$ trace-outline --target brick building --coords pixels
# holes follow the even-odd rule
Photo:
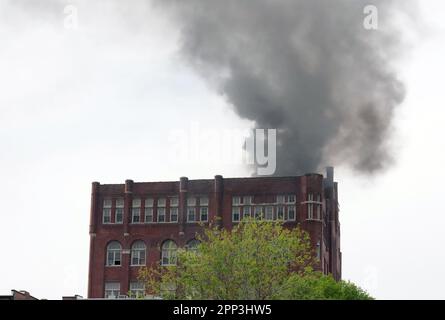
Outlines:
[[[340,227],[338,216],[337,185],[333,176],[333,168],[329,167],[325,176],[318,174],[308,174],[300,176],[282,177],[226,178],[220,176],[207,180],[189,180],[183,176],[179,181],[165,182],[150,182],[138,183],[128,180],[123,184],[101,184],[93,181],[92,188],[90,226],[90,248],[88,298],[99,298],[124,296],[128,294],[135,295],[143,292],[143,284],[137,281],[139,267],[154,262],[166,265],[175,263],[175,251],[177,247],[193,247],[196,243],[195,237],[202,227],[197,223],[210,221],[223,228],[230,228],[245,216],[261,216],[268,220],[282,219],[289,228],[299,225],[310,234],[312,244],[319,259],[319,269],[325,273],[331,273],[336,280],[341,278]]]
[[[31,295],[28,291],[22,290],[13,290],[15,289],[11,290],[11,295],[0,295],[0,300],[38,300],[37,298]]]

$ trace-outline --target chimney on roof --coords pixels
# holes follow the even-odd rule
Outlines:
[[[330,166],[328,167],[326,167],[326,177],[327,187],[328,187],[332,188],[334,184],[334,167]]]

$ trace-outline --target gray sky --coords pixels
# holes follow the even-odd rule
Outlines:
[[[0,1],[0,152],[1,201],[0,248],[3,256],[0,266],[0,293],[6,294],[11,289],[26,289],[36,296],[56,299],[64,295],[80,294],[86,296],[88,263],[90,184],[96,180],[102,183],[121,183],[128,178],[138,181],[175,180],[184,175],[190,178],[210,178],[217,174],[228,176],[244,176],[249,173],[243,166],[219,161],[185,159],[173,157],[177,146],[173,133],[181,127],[192,140],[194,127],[215,128],[223,132],[229,128],[248,128],[254,124],[238,117],[231,106],[216,93],[186,64],[178,53],[179,42],[178,31],[173,21],[141,0],[132,1],[133,7],[122,1],[72,1],[78,11],[78,24],[76,29],[67,28],[66,1]],[[445,73],[445,23],[442,19],[445,5],[441,0],[418,1],[424,21],[420,36],[412,31],[413,21],[400,21],[413,46],[396,65],[407,88],[406,100],[396,111],[392,147],[396,161],[388,170],[373,177],[357,175],[345,167],[336,167],[336,179],[339,183],[342,231],[343,276],[363,286],[378,298],[443,298],[445,255],[440,234],[445,224],[445,205],[440,196],[445,172],[441,166],[445,161],[445,129],[443,125],[445,95],[442,78]],[[199,141],[200,151],[213,155],[215,146],[210,138]]]

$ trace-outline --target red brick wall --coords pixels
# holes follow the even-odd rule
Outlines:
[[[340,278],[341,260],[337,257],[333,259],[332,248],[339,248],[339,235],[326,232],[326,228],[332,228],[330,220],[333,216],[337,226],[338,220],[338,212],[326,213],[321,221],[307,220],[307,207],[306,203],[308,193],[321,194],[323,203],[330,202],[329,206],[323,204],[323,212],[336,206],[336,191],[330,193],[326,191],[326,180],[320,174],[312,174],[304,176],[281,177],[230,178],[224,179],[219,175],[211,180],[189,180],[182,177],[180,181],[170,182],[159,182],[137,183],[127,179],[126,184],[104,185],[94,182],[92,188],[90,227],[90,256],[88,298],[99,298],[104,296],[104,281],[119,281],[121,286],[121,294],[126,294],[129,289],[129,281],[137,279],[138,267],[130,267],[130,254],[123,254],[121,267],[106,267],[106,246],[110,241],[115,240],[120,242],[124,251],[130,249],[133,242],[137,240],[143,240],[147,247],[147,264],[159,262],[161,254],[160,247],[163,242],[168,239],[174,240],[178,246],[183,246],[202,230],[198,223],[186,223],[185,211],[187,195],[202,196],[209,196],[209,220],[229,229],[233,226],[232,219],[232,196],[252,196],[263,201],[272,201],[274,196],[282,194],[296,194],[296,221],[284,223],[289,227],[295,227],[299,225],[310,234],[314,251],[318,242],[322,247],[321,253],[320,270],[326,272],[325,264],[336,278]],[[134,197],[142,199],[141,216],[144,215],[144,199],[148,197],[156,197],[179,196],[179,222],[173,223],[131,224],[131,202]],[[124,219],[123,224],[102,224],[102,213],[103,201],[107,198],[115,199],[120,198],[125,198]],[[334,193],[335,199],[325,199]],[[113,202],[112,216],[114,216],[114,200]],[[335,260],[335,266],[330,260]]]

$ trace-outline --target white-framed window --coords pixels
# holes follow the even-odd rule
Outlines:
[[[240,216],[241,208],[239,207],[232,207],[232,221],[235,222],[239,222],[240,220]]]
[[[154,206],[154,199],[150,197],[151,198],[147,198],[146,197],[145,202],[144,204],[145,208],[149,208]]]
[[[187,221],[190,222],[195,222],[196,218],[196,208],[194,207],[187,207]]]
[[[132,204],[132,223],[140,223],[141,221],[141,199],[135,198],[137,199],[133,199]]]
[[[287,196],[287,203],[293,204],[296,203],[296,196],[292,194],[291,194]]]
[[[175,242],[171,240],[167,240],[162,244],[161,251],[161,265],[164,266],[176,265],[177,246]]]
[[[122,257],[122,248],[119,242],[117,241],[111,241],[107,246],[107,258],[106,265],[109,266],[119,266],[121,265]]]
[[[193,252],[197,252],[198,250],[198,246],[200,245],[200,241],[196,239],[191,239],[193,240],[188,241],[186,245],[186,249]]]
[[[175,196],[176,197],[171,197],[170,200],[170,207],[178,207],[179,203],[179,198]]]
[[[316,219],[321,220],[322,214],[321,196],[319,193],[317,196],[317,200],[318,204],[316,206]]]
[[[208,207],[200,207],[200,221],[206,222],[207,220],[208,222]]]
[[[140,240],[133,242],[131,249],[131,265],[134,266],[144,266],[146,263],[146,246],[144,242]]]
[[[200,197],[200,206],[208,206],[209,202],[209,198],[205,196],[204,197]]]
[[[284,220],[285,216],[285,207],[283,206],[277,206],[277,210],[276,208],[277,213],[276,216],[277,216],[277,220]]]
[[[146,198],[144,202],[144,222],[147,223],[151,223],[154,221],[153,216],[153,212],[154,199],[152,198]]]
[[[196,198],[192,196],[189,196],[187,199],[187,205],[190,206],[196,206]]]
[[[275,201],[279,204],[284,204],[285,202],[285,196],[283,195],[277,195],[277,201]]]
[[[314,199],[314,195],[311,193],[309,193],[308,196],[308,203],[307,207],[308,213],[308,219],[310,220],[314,219],[314,205],[313,203]]]
[[[273,207],[271,206],[266,206],[265,209],[265,220],[272,221],[274,217],[273,212]]]
[[[176,207],[170,207],[170,222],[178,222],[178,208]]]
[[[243,204],[246,205],[251,205],[253,202],[253,197],[251,196],[244,196],[243,199]]]
[[[288,220],[293,221],[297,220],[296,219],[296,207],[294,206],[288,206]]]
[[[254,209],[254,218],[257,219],[262,219],[264,215],[263,208],[262,206],[255,206]]]
[[[112,200],[110,199],[104,199],[103,204],[103,222],[104,224],[108,224],[111,223],[111,216]]]
[[[131,281],[130,284],[130,297],[133,298],[141,298],[145,297],[145,286],[144,282],[140,281]]]
[[[236,206],[241,204],[241,197],[237,196],[233,196],[232,199],[232,205],[235,205]]]
[[[124,205],[124,199],[120,198],[118,199],[116,199],[115,218],[115,223],[119,224],[123,223]]]
[[[144,219],[145,223],[149,223],[153,222],[153,208],[145,208],[145,212],[144,215],[145,215]]]
[[[105,282],[105,287],[104,298],[109,299],[115,299],[119,297],[120,293],[120,283],[118,282]]]
[[[166,212],[164,207],[158,207],[157,210],[157,221],[163,223],[161,222],[166,222],[166,217],[165,212]]]
[[[160,207],[165,207],[166,205],[166,198],[158,198],[157,202],[157,206]]]
[[[243,218],[251,217],[251,207],[249,206],[244,206],[243,209]]]

